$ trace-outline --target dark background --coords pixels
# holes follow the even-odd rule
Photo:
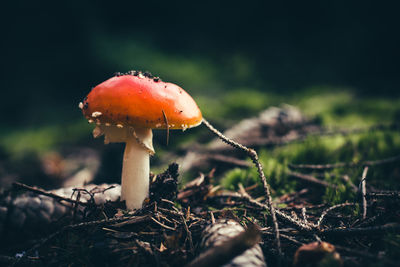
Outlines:
[[[234,85],[249,86],[256,89],[288,93],[317,84],[325,84],[350,87],[359,95],[398,95],[400,82],[399,69],[399,16],[397,6],[388,2],[364,1],[268,1],[67,1],[9,1],[2,4],[1,26],[2,76],[0,106],[2,127],[14,127],[80,118],[76,106],[92,87],[111,76],[114,72],[145,68],[168,80],[179,82],[179,71],[169,71],[168,58],[178,58],[187,62],[206,61],[211,67],[213,80],[208,90],[227,90]],[[197,84],[191,79],[181,79],[186,90],[200,92],[207,87],[207,80]],[[131,53],[123,64],[122,45],[132,44]],[[245,62],[249,67],[243,70],[232,67],[237,60]],[[119,55],[116,60],[109,60],[114,54]],[[179,59],[173,65],[179,70]],[[162,59],[156,55],[166,55]]]

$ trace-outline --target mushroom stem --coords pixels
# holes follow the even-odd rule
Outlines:
[[[149,177],[150,169],[149,158],[150,156],[147,150],[142,146],[134,139],[129,139],[126,141],[126,145],[124,154],[122,171],[121,192],[121,200],[125,200],[127,209],[138,209],[142,207],[142,204],[145,198],[148,197],[149,187]]]
[[[128,139],[126,143],[124,155],[124,160],[122,164],[121,198],[121,200],[125,200],[126,206],[129,209],[138,209],[142,207],[143,200],[148,196],[149,192],[149,185],[150,177],[149,179],[150,167],[150,156],[148,152],[140,145],[133,139]]]

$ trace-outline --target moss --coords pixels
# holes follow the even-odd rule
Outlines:
[[[292,192],[296,189],[297,181],[287,176],[286,174],[288,163],[303,164],[322,164],[342,162],[358,162],[368,160],[373,160],[385,158],[400,154],[400,133],[392,131],[378,132],[363,133],[346,136],[309,137],[304,142],[291,144],[281,147],[277,147],[271,150],[262,149],[259,153],[260,160],[263,165],[267,179],[272,188],[277,190],[273,193],[277,196]],[[363,167],[348,167],[344,168],[339,168],[322,172],[323,177],[318,178],[329,182],[338,186],[338,189],[326,188],[323,198],[326,202],[334,204],[340,203],[346,201],[355,201],[357,196],[349,184],[344,182],[340,176],[348,175],[355,185],[357,186],[361,178]],[[368,184],[372,185],[376,187],[397,189],[400,170],[396,163],[370,167],[367,177]],[[261,189],[262,185],[255,168],[252,168],[247,170],[239,169],[232,170],[225,174],[221,181],[221,183],[226,189],[237,190],[237,184],[241,183],[247,186],[257,183],[260,185],[258,193],[263,194]],[[318,174],[305,170],[298,170],[313,175]]]
[[[238,190],[238,184],[241,183],[244,187],[250,186],[258,182],[256,178],[252,172],[252,170],[248,169],[250,170],[235,168],[226,173],[224,177],[220,182],[221,186],[226,189],[233,190],[235,191]]]

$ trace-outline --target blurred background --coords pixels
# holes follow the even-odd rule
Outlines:
[[[195,98],[206,117],[223,130],[241,119],[251,116],[272,105],[287,103],[300,107],[305,114],[317,117],[327,127],[352,127],[397,122],[400,116],[400,77],[399,72],[400,44],[398,7],[393,4],[370,1],[266,1],[70,1],[8,1],[2,4],[1,27],[2,77],[0,105],[0,185],[4,188],[16,179],[46,187],[66,185],[53,177],[66,178],[79,170],[85,170],[94,175],[98,181],[119,181],[123,146],[119,144],[104,146],[101,140],[94,140],[90,134],[92,126],[88,125],[77,106],[92,87],[109,78],[116,72],[125,72],[131,70],[148,70],[165,80],[179,84]],[[176,147],[201,134],[202,129],[192,129],[184,135],[177,133],[172,136],[169,148],[165,146],[165,133],[156,133],[156,147],[160,158],[165,150]],[[153,161],[155,167],[159,158],[155,157]]]

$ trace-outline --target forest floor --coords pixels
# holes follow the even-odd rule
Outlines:
[[[223,136],[212,128],[206,120],[204,124],[220,138],[201,140],[196,142],[184,140],[178,152],[162,152],[161,159],[157,160],[165,171],[151,177],[150,196],[142,209],[135,211],[126,211],[122,202],[112,201],[97,205],[94,199],[96,194],[102,194],[106,191],[81,190],[72,197],[59,196],[48,191],[14,182],[11,187],[3,191],[0,204],[7,208],[7,214],[1,217],[2,237],[0,262],[7,265],[94,266],[132,265],[137,266],[183,266],[199,258],[202,232],[205,226],[221,219],[233,219],[246,228],[255,225],[266,261],[269,266],[292,266],[296,260],[300,265],[327,266],[398,266],[400,247],[400,138],[398,121],[394,119],[357,127],[327,127],[319,118],[303,116],[298,110],[290,106],[266,109],[258,116],[243,120],[225,131]],[[39,231],[34,222],[24,222],[20,227],[10,225],[14,198],[22,194],[43,195],[69,208],[64,214]],[[228,258],[234,258],[236,249],[226,251]],[[308,251],[303,256],[295,255],[298,248]],[[88,201],[81,201],[81,195],[89,196]],[[175,158],[178,164],[170,162],[169,158]]]

